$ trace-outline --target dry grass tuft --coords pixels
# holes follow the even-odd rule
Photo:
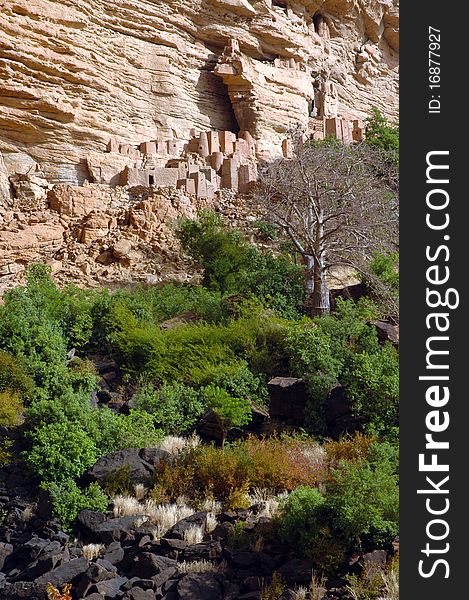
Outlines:
[[[175,503],[171,504],[157,504],[154,500],[149,499],[142,503],[132,496],[124,496],[120,495],[113,498],[114,512],[114,517],[132,516],[136,516],[136,527],[148,521],[155,526],[155,539],[159,539],[167,531],[179,521],[194,514],[195,510],[186,504],[181,502],[180,504]]]
[[[178,569],[181,574],[198,573],[205,573],[209,572],[218,573],[223,572],[227,566],[225,562],[223,562],[217,565],[209,561],[203,560],[199,560],[201,561],[182,562],[178,565]]]
[[[203,541],[204,533],[204,528],[200,526],[194,525],[187,529],[184,533],[184,541],[185,541],[192,545],[201,543]]]
[[[306,600],[308,597],[308,590],[305,586],[301,586],[292,592],[292,600]]]
[[[144,499],[147,490],[143,484],[139,483],[140,484],[135,484],[134,488],[135,498],[140,501]]]
[[[114,516],[117,517],[144,515],[144,505],[141,504],[136,497],[124,495],[119,495],[114,497],[113,501],[114,509],[113,507]]]
[[[210,534],[214,531],[218,524],[218,522],[214,513],[209,513],[207,514],[206,527],[206,532]]]
[[[94,544],[93,543],[83,546],[82,550],[83,552],[83,556],[88,560],[92,560],[99,557],[104,551],[105,547],[103,544]]]
[[[34,507],[32,506],[27,506],[22,512],[20,516],[21,521],[25,523],[29,522],[34,515]]]
[[[186,450],[197,447],[201,443],[200,437],[194,434],[188,438],[181,437],[177,436],[167,436],[162,440],[158,446],[159,448],[168,452],[173,457],[177,457],[181,453]]]

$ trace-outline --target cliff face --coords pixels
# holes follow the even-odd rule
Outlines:
[[[102,152],[111,136],[129,145],[156,138],[188,139],[191,129],[249,130],[258,142],[259,152],[272,150],[293,123],[306,124],[310,114],[362,119],[373,105],[390,117],[397,117],[398,0],[10,0],[0,0],[0,149],[5,165],[0,164],[0,180],[5,181],[5,174],[24,173],[38,162],[49,181],[81,184],[87,177],[84,156],[93,151]]]

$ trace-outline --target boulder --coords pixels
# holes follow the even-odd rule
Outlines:
[[[73,582],[78,576],[84,574],[88,568],[90,562],[85,558],[76,558],[64,563],[63,563],[58,567],[42,575],[36,579],[36,584],[40,587],[44,588],[50,582],[54,587],[58,588],[69,582]]]
[[[177,562],[174,560],[148,552],[142,552],[136,557],[130,573],[132,577],[137,577],[143,579],[150,579],[163,573],[165,574],[164,582],[171,578],[177,571]]]
[[[164,538],[175,539],[183,540],[185,532],[194,526],[202,527],[205,532],[207,517],[207,512],[197,512],[190,516],[177,522],[164,536]]]
[[[219,541],[211,541],[197,544],[193,544],[186,547],[183,552],[183,559],[188,562],[204,560],[211,561],[215,561],[222,557],[222,547]]]
[[[169,459],[170,455],[167,451],[156,449],[134,448],[114,452],[99,459],[92,468],[88,470],[83,478],[84,483],[99,482],[103,483],[110,479],[123,470],[128,470],[128,476],[131,483],[144,483],[149,481],[152,477],[154,473],[156,465],[161,461]]]
[[[294,558],[286,563],[278,569],[278,573],[289,583],[304,584],[309,584],[311,580],[311,575],[314,564],[311,560]]]
[[[128,580],[124,577],[115,577],[115,578],[102,581],[91,586],[89,590],[90,595],[96,593],[101,595],[101,598],[108,600],[116,598],[122,598],[124,594],[121,589],[125,584]]]
[[[328,429],[328,433],[332,438],[337,440],[343,433],[353,433],[360,429],[364,419],[361,417],[353,415],[351,402],[347,396],[345,388],[339,385],[332,389],[327,398],[325,408],[325,416]]]
[[[369,324],[375,327],[378,337],[378,338],[381,343],[385,343],[386,341],[390,341],[395,347],[399,347],[399,325],[394,324],[386,321],[377,320],[369,322]]]
[[[13,551],[13,545],[8,543],[2,542],[0,542],[0,571],[2,571],[7,557],[11,555]]]
[[[133,533],[142,517],[136,516],[129,516],[109,519],[100,524],[96,527],[94,532],[97,538],[105,544],[109,544],[115,541],[119,541],[131,539],[134,539]]]
[[[129,258],[132,250],[132,244],[130,240],[126,239],[121,239],[114,244],[112,251],[114,257],[118,259],[122,259]]]
[[[209,573],[200,573],[198,574],[190,574],[181,579],[177,586],[177,591],[181,600],[223,600],[223,595],[222,588],[215,574]]]
[[[86,509],[79,512],[78,517],[78,522],[81,529],[88,533],[96,533],[97,527],[103,523],[107,519],[106,514],[101,512]]]
[[[213,410],[207,409],[202,415],[197,423],[196,430],[197,434],[204,440],[209,441],[215,441],[219,446],[223,443],[226,433],[221,420]]]
[[[300,426],[304,424],[305,408],[309,398],[308,396],[306,382],[302,379],[291,377],[276,377],[268,382],[268,389],[270,398],[269,409],[271,419],[279,419],[283,421],[287,424]]]
[[[357,302],[361,298],[366,296],[370,293],[367,287],[364,283],[359,283],[352,285],[346,286],[342,288],[331,290],[330,294],[331,300],[331,309],[334,310],[336,305],[337,298],[341,298],[347,300],[351,299]]]

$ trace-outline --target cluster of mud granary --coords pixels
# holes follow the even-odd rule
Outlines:
[[[138,145],[122,144],[114,139],[110,140],[107,147],[107,152],[100,161],[99,156],[87,157],[88,168],[93,182],[125,187],[143,186],[172,187],[204,199],[211,199],[219,189],[228,189],[238,193],[248,193],[257,178],[256,142],[248,131],[242,131],[237,134],[230,131],[207,131],[197,132],[193,129],[190,140],[181,140],[177,139],[144,141]],[[328,135],[334,136],[347,144],[362,140],[364,136],[364,126],[359,120],[349,121],[339,118],[317,118],[311,117],[309,123],[308,136],[313,139],[323,139]],[[292,158],[292,143],[290,139],[285,139],[282,144],[282,155],[286,158]],[[113,160],[110,155],[117,155],[126,163],[121,170],[122,163],[119,159]]]

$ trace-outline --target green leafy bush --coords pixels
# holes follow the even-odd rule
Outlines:
[[[265,221],[260,220],[253,223],[254,228],[258,231],[258,235],[266,241],[274,241],[278,238],[279,234],[278,228],[275,224]]]
[[[247,398],[240,398],[231,396],[226,390],[216,386],[210,385],[201,389],[201,393],[205,399],[207,406],[213,410],[219,418],[226,434],[230,429],[246,425],[252,420],[252,411],[250,403]]]
[[[35,471],[44,481],[53,482],[59,482],[79,477],[83,472],[94,464],[99,456],[98,449],[85,431],[73,423],[65,421],[44,425],[32,431],[29,436],[33,447],[24,455],[27,461]]]
[[[336,313],[311,320],[304,319],[288,327],[286,337],[286,346],[289,356],[292,372],[299,377],[304,377],[307,381],[311,399],[308,409],[308,421],[307,425],[311,432],[323,435],[327,432],[324,415],[325,411],[324,404],[329,392],[338,382],[345,386],[355,414],[364,416],[369,427],[377,433],[388,434],[397,422],[398,400],[398,353],[390,344],[384,345],[379,344],[375,328],[368,323],[376,316],[376,307],[368,301],[355,302],[338,300]]]
[[[277,530],[281,540],[289,544],[297,552],[314,560],[316,567],[322,571],[334,573],[345,557],[345,546],[343,538],[331,529],[329,524],[330,520],[325,496],[315,488],[306,487],[302,486],[293,491],[285,502],[280,514],[276,521]]]
[[[211,289],[232,293],[238,291],[238,281],[251,266],[254,247],[250,245],[234,230],[229,231],[223,226],[223,222],[217,214],[211,211],[200,211],[198,220],[181,220],[178,235],[184,249],[192,258],[196,260],[204,271],[203,284]]]
[[[211,370],[207,369],[204,374],[203,378],[199,379],[200,385],[212,385],[217,386],[227,391],[231,396],[241,398],[246,398],[259,405],[265,405],[268,400],[268,394],[265,379],[259,375],[252,372],[249,367],[246,361],[241,360],[235,362],[221,365]]]
[[[81,490],[72,479],[65,479],[58,483],[50,483],[43,487],[49,491],[54,515],[60,519],[62,526],[65,531],[70,531],[72,525],[80,511],[85,509],[102,512],[106,511],[109,503],[109,499],[97,483],[92,483],[86,490]]]
[[[372,110],[371,116],[366,121],[366,143],[373,146],[393,154],[398,155],[399,149],[399,130],[398,126],[390,125],[388,121],[375,106]]]
[[[136,407],[151,414],[157,427],[170,434],[179,435],[190,432],[203,412],[206,406],[197,390],[179,382],[163,384],[158,390],[151,384],[145,384],[138,391],[135,396]]]
[[[366,534],[371,534],[381,542],[385,540],[388,544],[398,532],[398,513],[399,509],[397,463],[397,450],[388,443],[373,445],[370,449],[367,459],[360,459],[353,461],[341,461],[338,468],[333,470],[331,480],[327,486],[327,505],[331,512],[333,526],[340,531],[349,542],[357,541]]]
[[[374,431],[384,434],[398,424],[399,402],[399,359],[397,351],[389,342],[373,353],[362,352],[351,355],[348,362],[347,368],[342,378],[343,383],[346,387],[348,396],[352,400],[355,413],[364,416]]]
[[[324,511],[325,497],[315,488],[310,488],[302,486],[292,492],[289,496],[282,510],[282,515],[279,525],[279,529],[281,537],[293,546],[297,545],[304,551],[309,548],[312,542],[319,536],[320,530],[324,522]]]
[[[138,410],[131,410],[129,415],[119,415],[116,422],[115,443],[116,449],[150,447],[155,445],[163,439],[164,435],[162,430],[156,428],[153,416],[144,411]]]
[[[200,266],[204,271],[203,285],[211,289],[230,294],[239,293],[247,298],[252,297],[256,298],[266,305],[274,309],[287,318],[296,318],[306,298],[304,268],[291,263],[288,255],[275,256],[270,252],[262,253],[236,231],[228,229],[218,215],[209,211],[202,211],[197,221],[185,220],[181,222],[179,236],[183,247]]]

